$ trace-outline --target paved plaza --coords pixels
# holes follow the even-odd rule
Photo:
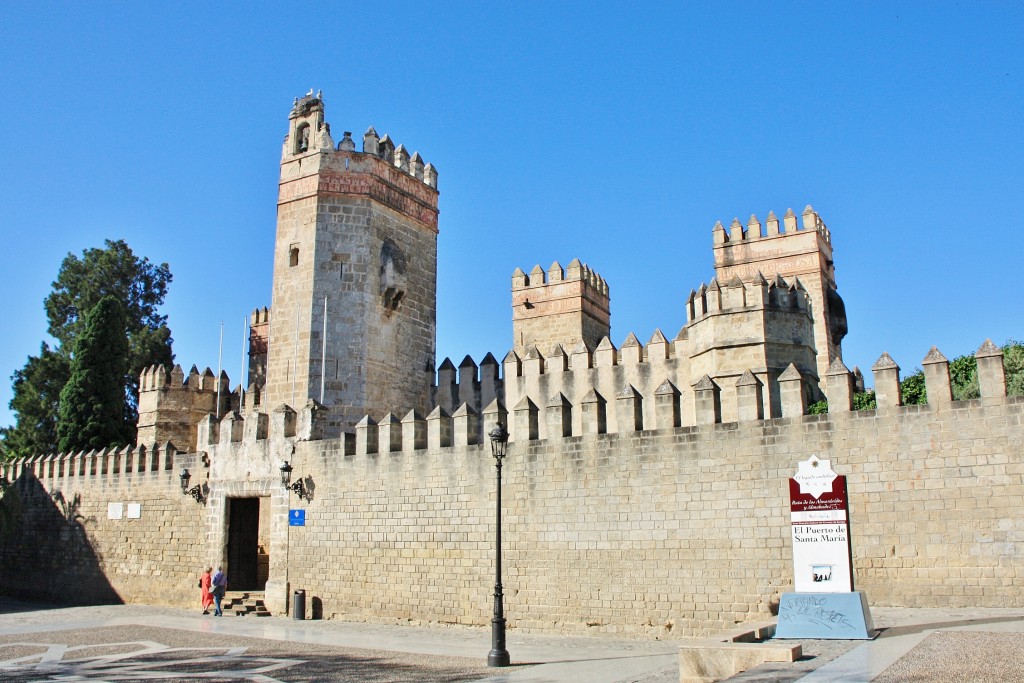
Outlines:
[[[679,680],[678,641],[625,640],[509,633],[508,644],[514,666],[502,670],[486,668],[490,629],[371,625],[339,621],[297,621],[285,618],[213,617],[194,611],[138,605],[59,607],[0,599],[0,680],[20,682],[67,681],[199,681],[310,682],[485,681],[489,683],[550,683],[560,681],[674,683]],[[792,664],[765,664],[733,677],[730,681],[802,681],[806,683],[837,681],[891,683],[915,681],[1024,681],[1024,609],[874,609],[873,614],[882,634],[873,641],[800,641],[805,657]]]

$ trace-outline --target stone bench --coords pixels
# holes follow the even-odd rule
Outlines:
[[[755,626],[747,626],[738,631],[713,638],[688,640],[681,643],[679,663],[680,671],[680,683],[711,683],[729,678],[748,669],[766,662],[794,662],[802,656],[802,646],[760,642],[772,637],[775,627],[773,623]]]

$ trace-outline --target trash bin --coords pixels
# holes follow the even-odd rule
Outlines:
[[[292,613],[293,619],[300,620],[304,620],[305,616],[306,594],[304,590],[296,590],[293,594]]]

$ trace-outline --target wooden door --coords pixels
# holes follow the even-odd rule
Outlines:
[[[229,508],[228,559],[227,575],[229,590],[264,590],[258,583],[259,502],[259,498],[232,498],[228,500]]]

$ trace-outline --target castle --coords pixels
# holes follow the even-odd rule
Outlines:
[[[748,372],[755,378],[760,398],[759,417],[781,417],[779,378],[791,364],[805,381],[809,400],[819,398],[818,381],[841,355],[841,341],[846,332],[845,310],[836,288],[830,231],[809,205],[799,220],[791,209],[780,220],[770,212],[763,226],[753,214],[745,228],[735,219],[727,232],[719,221],[712,230],[715,277],[691,291],[686,302],[687,325],[670,341],[658,330],[645,346],[631,333],[617,350],[610,339],[610,286],[596,271],[578,261],[512,273],[513,345],[503,361],[504,378],[490,353],[479,366],[468,356],[456,368],[449,358],[434,372],[438,214],[437,170],[370,127],[359,153],[349,131],[335,147],[320,96],[311,94],[294,103],[282,151],[272,302],[251,314],[248,393],[239,388],[232,397],[206,373],[200,381],[183,382],[180,367],[164,378],[161,367],[147,370],[140,393],[139,442],[172,442],[193,449],[200,418],[248,406],[264,413],[281,404],[301,407],[310,398],[326,408],[325,438],[351,433],[363,417],[426,415],[435,409],[478,416],[495,399],[508,406],[548,406],[551,401],[606,403],[628,390],[650,398],[657,392],[679,394],[679,414],[661,427],[694,424],[693,389],[705,376],[724,391],[723,420],[735,420],[735,383]],[[542,439],[540,427],[513,428],[511,438]],[[637,423],[656,424],[652,398]],[[603,431],[618,432],[616,413],[608,410]],[[579,413],[567,433],[580,433]]]
[[[323,616],[345,619],[481,624],[488,622],[493,474],[484,435],[497,421],[508,425],[506,540],[508,614],[512,627],[657,636],[701,634],[769,614],[791,577],[786,481],[799,459],[828,456],[850,479],[856,581],[880,605],[1024,604],[1016,510],[1024,496],[1020,451],[1024,400],[1007,396],[1000,352],[988,341],[978,351],[981,400],[952,402],[947,361],[934,347],[924,359],[929,405],[901,406],[898,365],[884,353],[873,367],[878,410],[851,411],[856,378],[841,361],[847,318],[836,284],[830,231],[813,208],[712,228],[715,276],[686,295],[686,325],[670,339],[658,330],[645,344],[629,333],[617,348],[611,340],[611,286],[579,260],[512,272],[513,341],[500,363],[494,355],[434,367],[438,217],[437,169],[370,127],[359,152],[349,131],[335,145],[319,93],[294,102],[282,150],[271,306],[252,312],[248,378],[233,391],[226,374],[151,367],[140,377],[139,446],[93,453],[42,455],[5,466],[23,502],[22,534],[0,544],[0,564],[9,578],[46,565],[55,581],[32,590],[65,597],[72,578],[77,599],[189,603],[199,564],[225,563],[234,588],[262,593],[271,612],[285,613],[290,590],[306,589]],[[73,534],[75,551],[50,553],[29,540]],[[827,395],[829,415],[806,416],[808,403]],[[304,527],[290,524],[290,510],[304,510]]]

